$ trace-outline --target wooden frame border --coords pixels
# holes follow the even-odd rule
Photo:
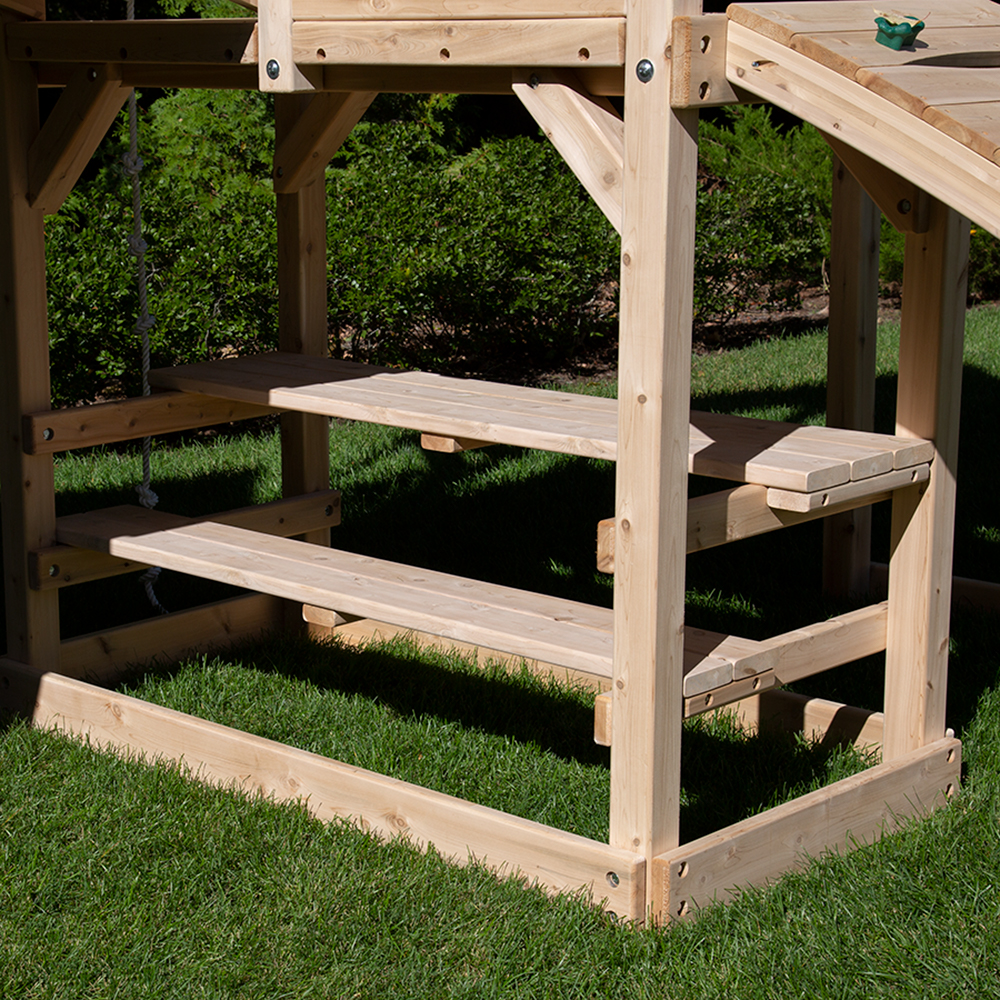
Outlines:
[[[37,726],[84,737],[95,747],[128,753],[138,751],[145,760],[172,760],[206,783],[303,805],[315,816],[326,821],[347,820],[382,838],[404,838],[421,849],[430,846],[459,862],[477,861],[505,875],[513,874],[557,892],[585,890],[615,912],[637,922],[645,916],[645,861],[640,855],[327,758],[56,674],[42,672],[9,660],[0,660],[0,684],[15,695]]]

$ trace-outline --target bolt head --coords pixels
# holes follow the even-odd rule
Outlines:
[[[639,80],[644,83],[648,83],[653,78],[655,70],[652,62],[648,59],[641,59],[636,66],[636,74]]]
[[[537,89],[540,84],[540,79],[536,74],[532,74],[529,79],[529,85],[531,89]]]
[[[281,71],[280,65],[276,59],[270,59],[266,65],[266,72],[268,77],[272,80],[276,80],[279,76]]]

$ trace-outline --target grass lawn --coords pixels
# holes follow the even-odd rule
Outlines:
[[[169,766],[147,766],[0,719],[0,998],[283,997],[1000,997],[1000,617],[958,607],[953,615],[949,721],[964,742],[966,779],[953,805],[874,846],[817,860],[805,870],[667,930],[624,928],[584,898],[553,898],[472,865],[460,868],[398,842],[382,844],[345,825],[321,825],[300,809],[199,786]],[[595,838],[607,837],[608,752],[591,741],[593,693],[394,640],[357,648],[267,636],[252,644],[175,663],[138,665],[121,687],[137,696]],[[361,552],[595,603],[611,604],[611,581],[593,568],[596,521],[613,513],[613,469],[608,463],[498,447],[453,456],[422,452],[415,434],[367,425],[338,423],[331,429],[332,484],[344,491],[344,517],[333,544]],[[866,765],[861,755],[776,736],[745,737],[724,719],[692,721],[684,731],[682,834],[687,840]],[[692,625],[764,637],[845,609],[818,596],[821,527],[813,523],[689,558],[687,618]],[[990,429],[1000,421],[1000,313],[984,310],[969,313],[955,572],[1000,581],[998,480]],[[824,407],[825,336],[816,334],[693,359],[692,385],[699,408],[817,423]],[[155,451],[154,474],[163,509],[192,514],[274,499],[280,490],[278,442],[266,423],[255,432],[162,443]],[[136,451],[105,449],[58,458],[60,514],[131,500],[140,462]],[[66,589],[60,597],[68,635],[149,614],[134,576]],[[883,666],[873,658],[802,682],[803,691],[879,709]],[[878,429],[891,430],[896,330],[885,325],[879,338]],[[224,588],[164,573],[157,594],[173,609],[227,594]],[[876,558],[886,558],[887,511],[876,510]]]

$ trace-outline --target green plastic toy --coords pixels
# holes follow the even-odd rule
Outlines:
[[[924,21],[910,15],[885,15],[878,12],[875,21],[878,29],[875,41],[897,51],[913,45],[917,35],[925,26]]]

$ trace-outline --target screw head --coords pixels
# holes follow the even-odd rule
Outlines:
[[[529,79],[529,87],[532,89],[537,89],[540,84],[540,79],[536,74],[532,74]]]
[[[279,62],[274,59],[270,59],[266,65],[266,70],[267,76],[272,80],[276,80],[279,76],[281,71]]]
[[[52,428],[45,427],[42,431],[42,436],[43,440],[48,441],[53,440],[54,436],[54,432]]]
[[[908,214],[912,210],[912,206],[909,200],[904,199],[899,202],[897,207],[901,214]]]
[[[652,62],[648,59],[641,59],[636,66],[636,74],[639,80],[644,83],[648,83],[653,78],[655,70]]]

